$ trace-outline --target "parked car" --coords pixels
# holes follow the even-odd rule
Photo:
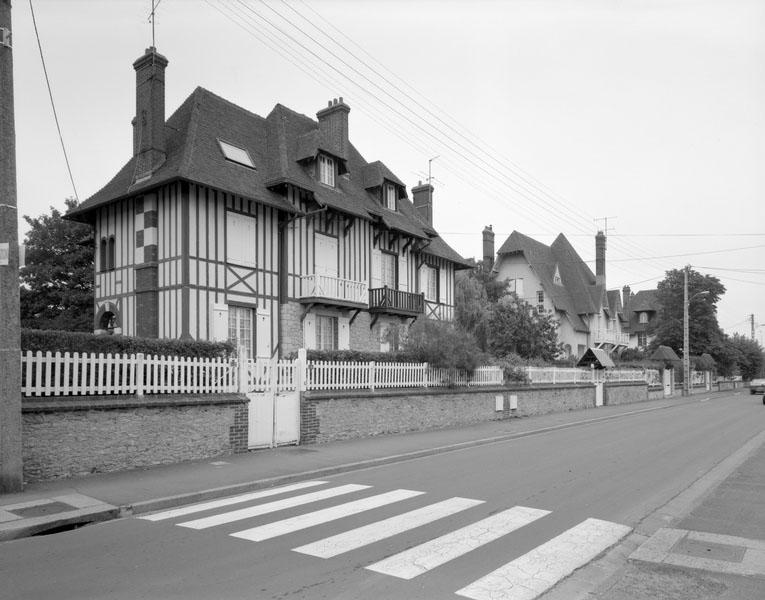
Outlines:
[[[764,394],[763,399],[763,404],[765,404],[765,379],[759,378],[761,379],[755,379],[751,380],[749,387],[750,387],[750,394]]]

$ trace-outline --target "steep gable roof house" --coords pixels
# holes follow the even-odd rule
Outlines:
[[[625,317],[627,321],[627,330],[630,336],[629,347],[643,349],[647,348],[655,336],[651,333],[653,327],[656,323],[661,306],[658,300],[658,290],[654,289],[632,292],[630,286],[624,286],[622,292]]]
[[[552,244],[548,246],[514,230],[497,252],[493,267],[496,279],[507,280],[510,290],[529,303],[541,314],[551,314],[558,323],[558,339],[567,355],[581,357],[589,346],[615,352],[627,346],[629,336],[622,330],[626,324],[619,292],[606,290],[605,273],[605,235],[600,231],[596,237],[596,274],[592,272],[563,234],[559,234]],[[484,257],[493,257],[493,232],[488,227],[484,232]]]
[[[164,93],[166,58],[151,48],[133,64],[136,71],[136,115],[133,121],[133,156],[103,188],[68,214],[68,218],[92,224],[98,244],[96,260],[95,329],[149,337],[234,341],[255,357],[283,356],[299,348],[381,350],[396,343],[398,332],[419,317],[452,320],[454,309],[454,273],[468,265],[432,228],[432,186],[416,185],[409,200],[405,184],[380,161],[367,162],[350,142],[348,134],[348,105],[339,98],[318,112],[316,121],[279,104],[264,118],[198,87],[165,122]]]

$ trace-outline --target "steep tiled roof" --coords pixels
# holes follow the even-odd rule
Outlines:
[[[597,313],[602,306],[617,314],[621,311],[621,302],[616,300],[617,291],[607,293],[603,284],[598,284],[592,271],[582,259],[564,235],[560,233],[550,246],[544,244],[514,230],[498,251],[498,255],[522,254],[539,278],[542,285],[557,310],[565,312],[575,330],[586,332],[588,328],[580,316]],[[555,283],[554,278],[557,269],[561,279],[561,285]]]
[[[356,217],[374,221],[382,226],[430,243],[425,252],[464,265],[464,260],[438,236],[434,229],[422,220],[407,197],[404,185],[381,161],[368,163],[351,143],[342,151],[322,134],[318,122],[278,103],[265,119],[242,108],[198,86],[166,122],[167,158],[148,179],[135,183],[135,161],[132,157],[110,182],[66,216],[88,222],[95,208],[173,180],[182,179],[213,187],[291,212],[298,212],[276,189],[280,184],[289,183],[310,192],[319,204]],[[333,187],[319,183],[302,162],[314,158],[320,150],[341,158],[342,167]],[[398,211],[385,209],[368,188],[380,185],[385,178],[401,186]],[[254,170],[226,160],[220,149],[219,140],[247,150],[255,163]]]
[[[629,323],[629,332],[634,333],[647,330],[649,323],[640,323],[639,318],[639,313],[643,312],[654,313],[658,312],[660,308],[657,289],[651,290],[644,290],[636,292],[630,296],[624,309],[625,318]],[[649,319],[653,316],[654,315],[649,315]]]

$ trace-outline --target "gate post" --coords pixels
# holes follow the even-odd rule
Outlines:
[[[306,390],[307,382],[307,352],[305,348],[300,348],[298,351],[298,357],[296,361],[297,380],[296,385],[297,389],[302,392]]]
[[[238,383],[237,387],[239,393],[248,393],[248,369],[247,360],[245,354],[245,350],[243,346],[238,347],[237,362]]]

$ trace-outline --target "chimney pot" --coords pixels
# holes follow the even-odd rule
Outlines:
[[[316,116],[319,123],[319,128],[324,139],[330,143],[335,154],[342,159],[347,159],[347,153],[349,144],[348,123],[348,115],[351,108],[346,104],[335,99],[329,101],[327,107],[319,111]]]
[[[166,158],[165,111],[165,69],[169,61],[153,47],[149,47],[133,64],[136,74],[136,114],[133,120],[133,141],[134,155],[138,163],[135,170],[137,178],[149,174],[161,165]]]
[[[412,189],[413,204],[418,214],[428,225],[432,226],[433,222],[433,186],[429,184],[422,184],[420,181],[420,184]]]
[[[606,237],[603,231],[601,230],[597,232],[596,239],[596,283],[601,284],[605,286],[606,282]]]

